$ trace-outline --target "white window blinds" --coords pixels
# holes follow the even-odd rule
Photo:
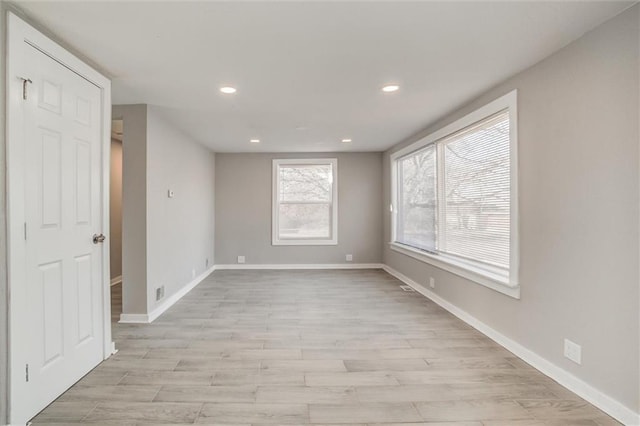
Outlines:
[[[395,236],[397,242],[419,249],[468,261],[479,266],[483,265],[508,271],[510,263],[510,240],[511,224],[510,215],[511,191],[509,110],[503,110],[464,128],[416,151],[398,158],[396,164],[396,202],[397,210]]]
[[[504,268],[509,268],[510,220],[510,180],[509,119],[508,112],[504,111],[486,119],[438,143],[443,163],[442,178],[438,183],[439,191],[442,195],[439,243],[439,251]]]

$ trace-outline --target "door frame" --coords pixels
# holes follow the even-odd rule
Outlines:
[[[16,357],[23,342],[20,326],[28,321],[28,310],[24,284],[26,277],[25,211],[24,152],[21,148],[24,142],[24,112],[22,106],[22,84],[20,77],[29,78],[20,74],[25,61],[23,54],[27,45],[41,52],[98,87],[101,93],[101,150],[103,171],[100,184],[102,204],[100,223],[101,232],[109,236],[109,192],[111,105],[111,84],[110,80],[9,10],[6,17],[7,26],[6,57],[6,119],[7,213],[8,300],[9,331],[8,339],[9,353],[9,380],[8,392],[10,424],[25,424],[28,419],[17,418],[14,408],[21,406],[20,393],[15,391],[25,381],[25,368]],[[109,262],[109,238],[103,245],[102,265],[102,299],[103,359],[107,358],[115,351],[111,336],[111,328]]]

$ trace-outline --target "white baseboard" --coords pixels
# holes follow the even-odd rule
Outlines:
[[[189,292],[212,273],[216,268],[216,266],[213,266],[206,270],[178,291],[169,297],[152,311],[149,314],[149,322],[152,322],[168,309],[181,299],[185,295]]]
[[[148,314],[121,314],[119,323],[151,323],[163,313],[181,299],[185,295],[195,287],[215,270],[217,266],[212,266],[194,279],[178,291],[170,296]]]
[[[113,286],[122,283],[122,275],[115,277],[110,280],[110,286]]]
[[[344,264],[222,264],[214,266],[216,270],[309,270],[313,269],[317,270],[334,269],[382,269],[383,265],[379,263],[346,263]]]
[[[149,315],[145,314],[129,314],[121,313],[120,318],[118,322],[120,323],[143,324],[149,323]]]
[[[624,424],[631,426],[640,425],[640,415],[613,398],[607,395],[558,366],[497,331],[465,311],[457,307],[403,274],[388,266],[383,264],[384,270],[413,288],[418,292],[490,338],[544,374]]]

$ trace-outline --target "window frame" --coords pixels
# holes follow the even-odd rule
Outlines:
[[[519,270],[519,247],[518,186],[517,120],[517,90],[513,90],[442,128],[395,152],[390,155],[391,203],[390,207],[391,215],[391,240],[388,244],[392,250],[431,265],[455,274],[514,298],[520,299]],[[397,241],[398,209],[398,161],[406,156],[438,142],[459,131],[504,110],[508,110],[509,116],[510,170],[510,238],[509,269],[507,274],[500,268],[494,268],[440,252],[432,252],[415,248]],[[437,165],[437,171],[442,169]]]
[[[309,246],[338,245],[338,165],[337,158],[293,158],[291,159],[273,159],[272,170],[272,245],[304,245]],[[279,237],[279,227],[280,187],[280,175],[279,171],[281,165],[314,165],[323,166],[330,165],[332,168],[332,184],[330,238],[308,238],[292,239]]]

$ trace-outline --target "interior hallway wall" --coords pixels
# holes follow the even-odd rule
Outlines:
[[[149,105],[147,120],[147,253],[147,300],[149,311],[182,289],[214,264],[214,232],[215,156],[213,152],[189,138],[166,121],[157,107]],[[156,301],[156,287],[165,286],[164,300]],[[173,191],[173,197],[168,196],[168,190]]]
[[[123,281],[122,286],[123,314],[147,314],[147,228],[146,224],[147,208],[147,106],[142,104],[136,105],[114,105],[112,109],[112,119],[123,119],[123,149],[122,178],[124,182],[122,196],[122,271]]]
[[[390,241],[390,197],[389,154],[514,89],[518,90],[519,155],[520,263],[521,300],[514,299],[394,251],[385,243],[384,262],[424,286],[434,276],[438,295],[513,340],[615,399],[635,412],[640,410],[639,331],[639,179],[639,65],[640,7],[636,5],[534,66],[517,75],[384,154],[384,242]],[[582,365],[577,365],[563,356],[564,337],[582,345]]]
[[[110,279],[121,277],[122,273],[122,165],[123,155],[122,142],[112,137],[111,142],[110,187]]]
[[[123,119],[123,219],[122,223],[123,293],[123,314],[148,315],[159,305],[186,286],[194,279],[214,265],[214,227],[215,155],[208,149],[197,143],[179,131],[163,118],[160,108],[150,105],[119,105],[113,107],[113,119]],[[156,288],[165,286],[164,297],[156,301]],[[173,190],[174,197],[168,197],[168,190]]]

